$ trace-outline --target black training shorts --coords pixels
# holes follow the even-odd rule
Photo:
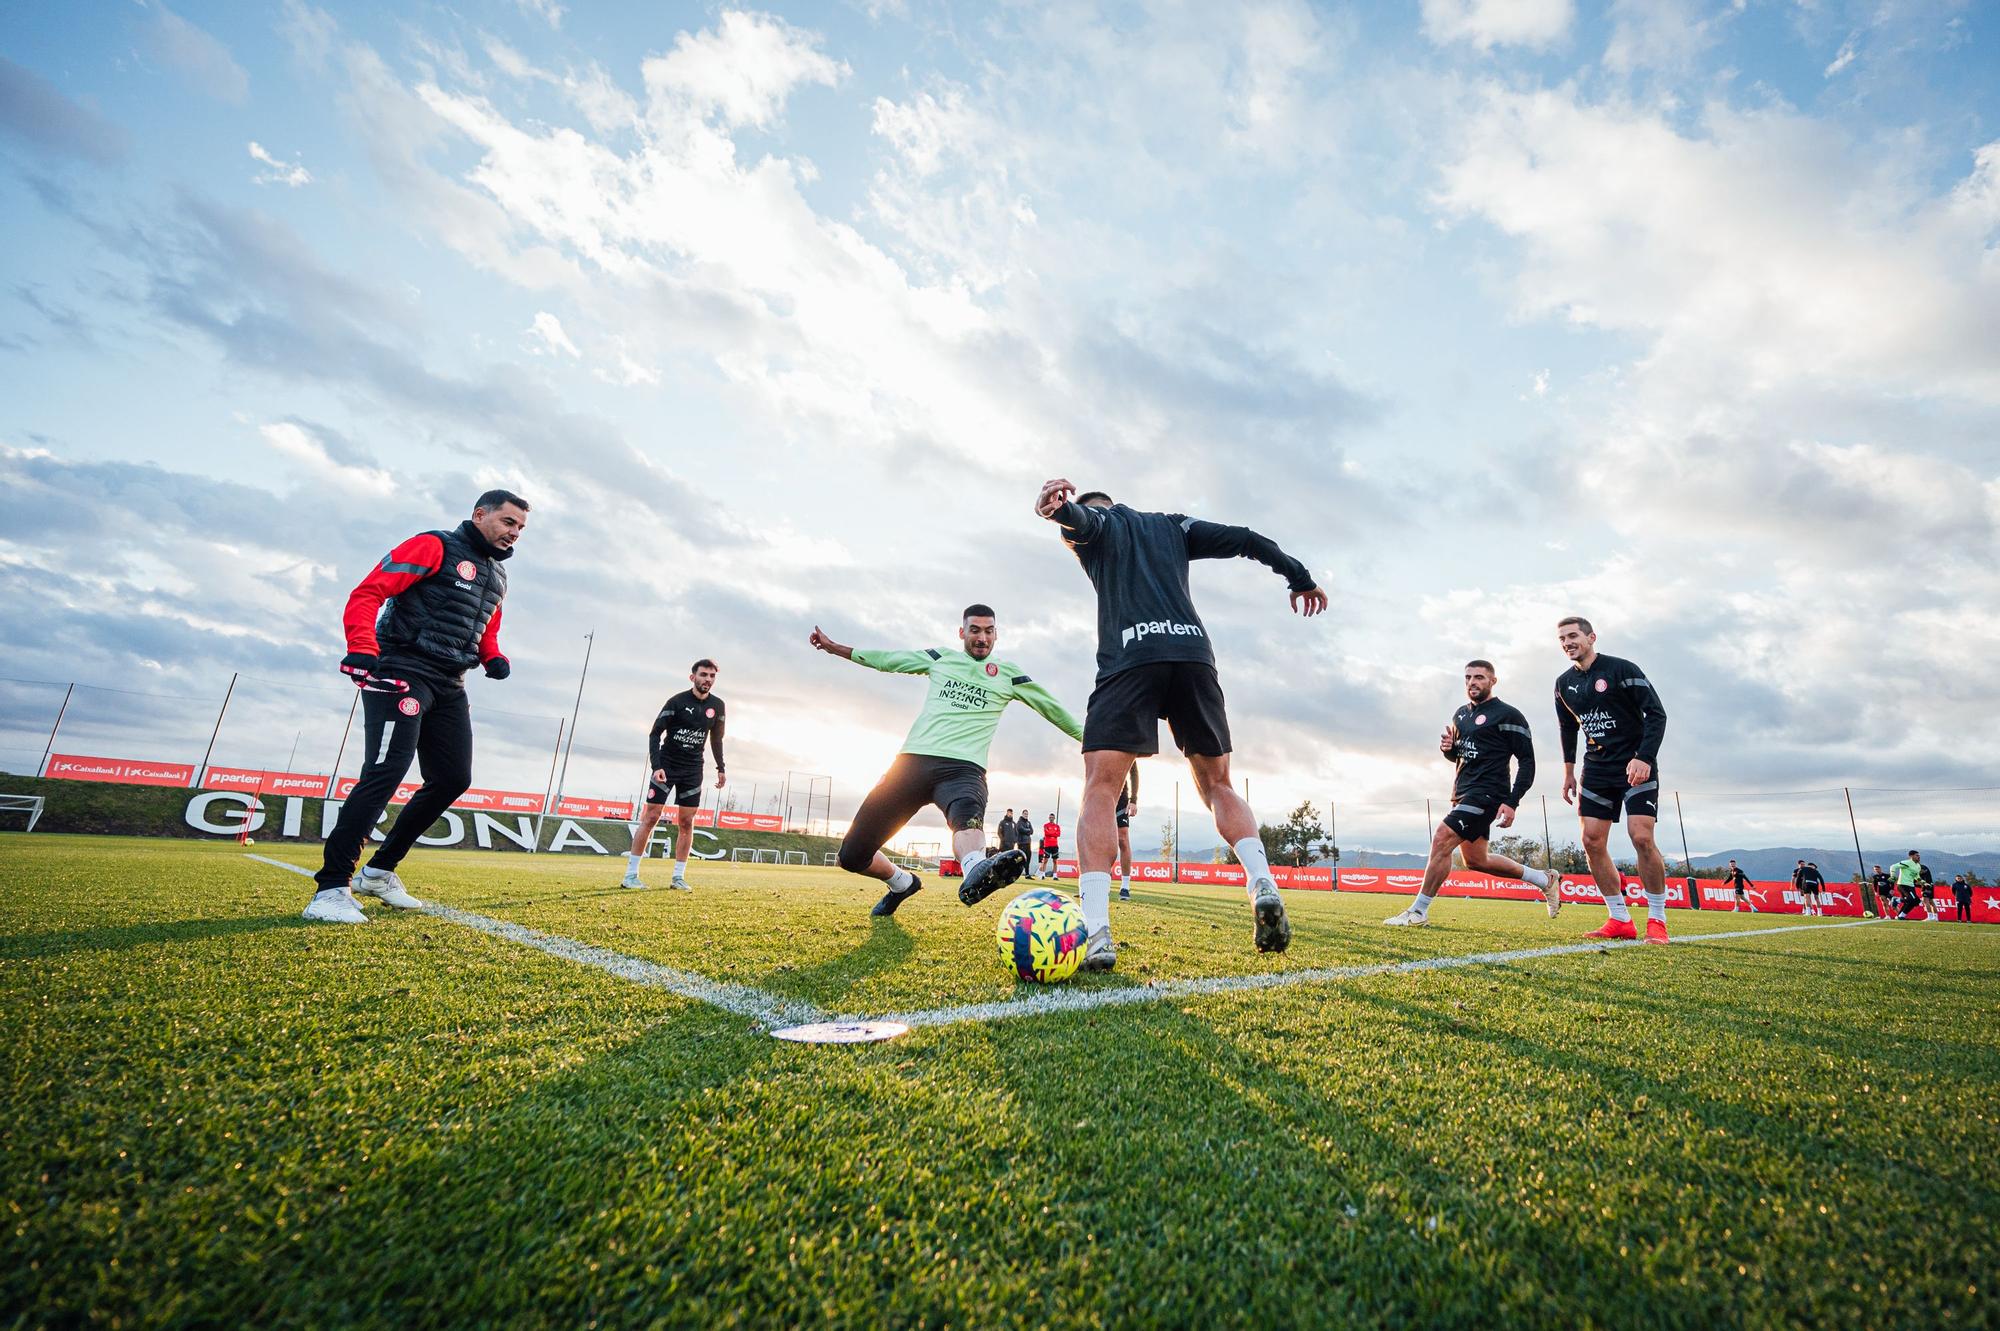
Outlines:
[[[1443,819],[1443,823],[1467,843],[1486,839],[1489,835],[1499,808],[1505,800],[1504,792],[1475,792],[1455,795],[1453,806]]]
[[[1228,754],[1232,750],[1224,697],[1214,666],[1199,662],[1154,662],[1119,672],[1098,684],[1088,701],[1082,750],[1111,751],[1146,756],[1159,752],[1158,720],[1166,719],[1176,744],[1184,755],[1214,757]]]
[[[1579,780],[1578,809],[1580,816],[1618,822],[1622,813],[1657,819],[1660,779],[1657,765],[1646,781],[1628,788],[1622,765],[1611,770],[1599,770],[1586,763],[1582,769]]]
[[[676,804],[683,809],[697,808],[702,798],[703,774],[700,768],[689,772],[664,771],[665,781],[649,780],[646,802],[650,805]]]
[[[963,760],[901,753],[858,808],[845,840],[871,853],[887,843],[912,818],[927,805],[939,807],[952,831],[984,828],[987,797],[986,771],[978,765]]]

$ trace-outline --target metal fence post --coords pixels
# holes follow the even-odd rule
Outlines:
[[[74,681],[67,685],[65,696],[50,734],[43,758],[38,765],[36,774],[38,778],[43,776],[52,753],[53,745],[75,687]]]
[[[190,784],[192,788],[198,788],[207,769],[219,731],[233,692],[234,686],[238,679],[238,672],[232,672],[232,676],[214,726],[208,746],[201,763],[196,769]]]

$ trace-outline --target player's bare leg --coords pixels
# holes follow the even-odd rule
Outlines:
[[[1083,970],[1108,971],[1115,965],[1116,951],[1109,929],[1110,874],[1116,847],[1115,808],[1135,755],[1107,750],[1095,750],[1084,753],[1085,783],[1078,826],[1079,892],[1088,938]]]
[[[1422,884],[1414,901],[1402,911],[1384,920],[1385,925],[1400,927],[1421,927],[1427,925],[1430,904],[1449,875],[1453,852],[1466,843],[1450,826],[1440,824],[1434,831]]]
[[[1127,827],[1117,827],[1118,861],[1121,873],[1120,900],[1130,900],[1130,888],[1133,866],[1130,833]]]
[[[1259,951],[1284,952],[1290,944],[1290,926],[1258,832],[1256,818],[1248,802],[1235,792],[1230,776],[1230,757],[1226,754],[1216,756],[1188,755],[1199,796],[1212,812],[1219,832],[1232,848],[1246,871],[1246,891],[1254,909],[1256,946]]]
[[[1609,849],[1610,820],[1584,817],[1580,819],[1583,846],[1593,879],[1604,899],[1608,914],[1605,926],[1584,936],[1621,940],[1636,939],[1637,933],[1626,904],[1621,881]]]
[[[674,865],[670,888],[691,893],[691,888],[686,879],[686,869],[691,853],[693,826],[696,810],[692,808],[681,807],[676,810],[677,824],[675,838]]]
[[[655,830],[663,815],[667,805],[647,803],[642,805],[628,854],[627,871],[621,883],[622,887],[633,889],[643,888],[644,884],[639,878],[639,866],[647,851]]]
[[[1656,844],[1656,818],[1630,814],[1627,819],[1628,834],[1634,847],[1638,874],[1647,899],[1648,916],[1645,934],[1647,943],[1667,944],[1666,895],[1664,860]]]

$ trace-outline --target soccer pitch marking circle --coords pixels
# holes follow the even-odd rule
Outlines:
[[[830,1015],[810,1003],[789,1000],[751,986],[721,982],[573,940],[435,903],[426,903],[422,913],[501,938],[644,985],[661,988],[759,1022],[767,1028],[821,1024],[854,1026],[871,1023],[909,1027],[937,1027],[1084,1011],[1250,991],[1320,984],[1384,975],[1500,965],[1543,958],[1631,950],[1648,946],[1641,940],[1580,943],[1339,967],[1167,981],[1142,987],[1072,990],[1062,987],[1041,990],[1030,997],[886,1014],[878,1019],[859,1014]],[[1677,948],[1769,935],[1869,927],[1885,921],[1865,918],[1824,923],[1775,926],[1687,936],[1675,942]],[[248,858],[311,879],[311,870],[253,853]]]
[[[799,1043],[816,1044],[858,1044],[885,1041],[907,1034],[910,1027],[900,1022],[867,1020],[863,1021],[829,1021],[773,1030],[771,1034],[775,1038]]]

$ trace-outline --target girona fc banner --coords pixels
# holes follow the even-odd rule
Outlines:
[[[1788,881],[1751,880],[1745,891],[1746,906],[1755,906],[1757,912],[1795,914],[1804,912],[1804,899]],[[1859,917],[1865,913],[1860,885],[1849,882],[1827,882],[1822,892],[1819,903],[1826,915]],[[1736,895],[1727,884],[1719,880],[1698,880],[1702,909],[1729,912],[1736,909]]]
[[[196,768],[188,765],[66,754],[51,754],[44,774],[47,778],[158,786],[191,786]]]

